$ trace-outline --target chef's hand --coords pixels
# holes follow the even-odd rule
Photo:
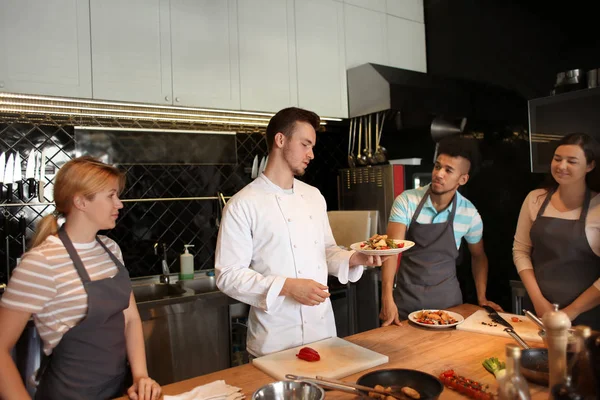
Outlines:
[[[302,304],[311,306],[318,305],[326,300],[330,295],[330,293],[326,291],[328,287],[310,279],[287,278],[280,293],[282,295],[291,297]]]
[[[543,298],[535,301],[532,300],[536,314],[539,318],[542,318],[545,313],[549,311],[553,311],[554,307],[552,305],[547,299]]]
[[[148,377],[143,377],[135,380],[134,384],[128,389],[127,394],[131,400],[155,400],[159,399],[162,393],[162,389],[158,383],[152,379]]]
[[[492,307],[495,311],[499,312],[503,312],[504,310],[497,304],[493,302],[486,299],[479,301],[479,306],[483,307],[484,306],[488,306]]]
[[[382,326],[388,326],[392,324],[399,325],[397,326],[402,326],[401,321],[400,323],[398,309],[393,298],[394,297],[382,297],[382,306],[379,318],[383,321]]]
[[[359,265],[374,267],[381,266],[384,261],[391,257],[389,256],[383,256],[375,255],[375,256],[363,254],[364,253],[355,252],[351,257],[349,261],[349,266],[351,267]]]

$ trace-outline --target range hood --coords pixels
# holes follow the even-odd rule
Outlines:
[[[349,117],[355,117],[388,110],[398,110],[405,114],[413,112],[462,118],[491,122],[495,121],[527,123],[527,100],[517,93],[500,87],[473,81],[441,77],[409,70],[369,63],[347,70],[348,87]]]

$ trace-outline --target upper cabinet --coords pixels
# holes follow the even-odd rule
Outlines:
[[[241,109],[246,110],[276,111],[289,106],[294,106],[298,105],[294,16],[294,0],[247,0],[238,2],[238,26],[240,69],[241,99]]]
[[[422,25],[424,22],[424,15],[423,0],[386,0],[386,12],[387,14],[421,23]]]
[[[92,96],[90,51],[89,0],[1,0],[0,8],[0,91],[34,94],[79,97],[88,98]]]
[[[165,105],[271,112],[290,106],[298,106],[312,110],[323,116],[344,118],[348,116],[346,70],[365,63],[373,63],[426,72],[425,27],[423,20],[423,0],[44,0],[0,0],[0,91],[136,102]]]
[[[299,106],[317,111],[321,115],[328,116],[347,117],[348,111],[345,59],[344,26],[343,3],[327,0],[303,0],[300,4],[297,0],[295,7],[298,101]]]
[[[238,53],[237,9],[235,0],[171,0],[170,5],[173,87],[174,104],[191,106],[234,109],[240,109],[240,70]]]
[[[172,89],[171,84],[171,70],[169,26],[169,0],[90,0],[91,16],[92,61],[93,81],[93,98],[163,104],[171,104]]]

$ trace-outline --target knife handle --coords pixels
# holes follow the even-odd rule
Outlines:
[[[24,197],[24,191],[23,182],[21,181],[17,182],[16,183],[17,186],[18,200],[23,201]]]
[[[36,196],[36,180],[33,178],[29,178],[27,179],[28,185],[28,199],[30,199]]]
[[[42,181],[39,181],[38,192],[38,200],[40,203],[44,202],[44,185]]]
[[[13,192],[12,183],[7,183],[6,186],[7,186],[7,190],[6,197],[7,203],[12,203]]]

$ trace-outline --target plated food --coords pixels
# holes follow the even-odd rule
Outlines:
[[[391,239],[386,235],[381,235],[377,234],[365,241],[355,243],[351,245],[351,248],[356,251],[370,255],[391,255],[398,254],[414,246],[414,242],[406,240]]]
[[[412,313],[408,316],[409,320],[419,325],[434,328],[446,328],[456,326],[464,321],[464,317],[458,313],[442,310],[420,310]]]

